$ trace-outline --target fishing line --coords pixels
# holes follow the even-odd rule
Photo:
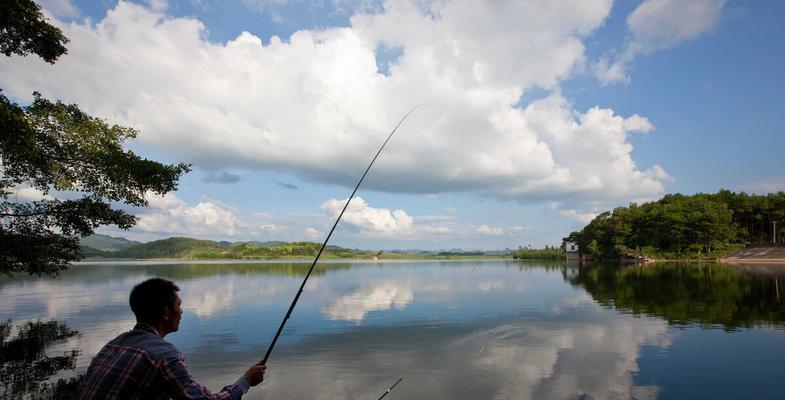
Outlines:
[[[372,166],[386,145],[398,128],[407,118],[411,113],[424,104],[419,104],[408,111],[395,126],[390,133],[371,161],[360,179],[354,189],[324,241],[317,254],[304,279],[276,333],[269,346],[263,359],[259,364],[266,364],[267,361],[282,331],[301,295],[304,287],[314,268],[319,258],[326,247],[327,243],[340,220],[361,184]],[[396,384],[402,380],[402,376]]]

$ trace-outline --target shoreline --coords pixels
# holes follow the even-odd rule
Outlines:
[[[222,263],[229,264],[268,264],[291,263],[304,264],[313,262],[313,259],[301,259],[303,258],[291,259],[98,259],[85,259],[72,263],[74,265],[90,265],[108,263],[121,263],[136,264],[141,263],[164,264],[205,264],[205,265]],[[429,261],[433,262],[454,261],[491,261],[514,260],[510,257],[448,257],[432,258],[400,258],[380,259],[376,260],[363,258],[348,258],[344,259],[336,258],[320,259],[318,264],[351,263],[391,263],[413,261]]]
[[[785,259],[740,259],[732,258],[730,259],[720,259],[719,263],[734,264],[781,264],[785,265]]]

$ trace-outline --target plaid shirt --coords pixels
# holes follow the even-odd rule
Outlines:
[[[226,386],[219,393],[213,394],[194,379],[187,370],[183,356],[174,345],[164,340],[153,327],[139,322],[131,331],[122,334],[105,345],[94,358],[84,378],[79,394],[80,399],[239,399],[250,388],[248,383],[243,376],[233,385]]]

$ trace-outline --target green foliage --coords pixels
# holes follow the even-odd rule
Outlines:
[[[771,241],[772,221],[785,222],[785,192],[760,196],[722,190],[716,194],[699,194],[688,196],[679,194],[667,195],[660,200],[639,205],[633,203],[628,207],[619,207],[610,212],[604,212],[596,217],[580,231],[571,233],[564,241],[576,241],[584,253],[603,259],[614,259],[631,254],[673,259],[717,258],[728,254],[751,242],[762,242]]]
[[[111,202],[120,202],[134,206],[147,206],[145,196],[148,192],[164,194],[175,189],[180,176],[191,168],[185,164],[166,165],[142,158],[122,147],[124,141],[135,137],[137,132],[130,128],[108,124],[81,111],[77,105],[48,101],[35,92],[33,103],[25,108],[14,104],[0,92],[0,172],[0,273],[10,274],[23,271],[33,274],[55,274],[80,257],[78,236],[90,236],[98,226],[112,224],[124,229],[134,226],[136,218],[124,211],[112,208]],[[3,11],[0,15],[0,48],[7,56],[34,53],[51,63],[65,51],[66,39],[59,30],[45,22],[38,6],[27,0],[3,1]],[[38,201],[17,200],[13,194],[21,188],[35,188],[43,195]],[[67,200],[53,199],[53,192],[67,192]]]
[[[132,129],[112,125],[84,113],[76,106],[50,102],[36,93],[33,105],[23,108],[10,102],[0,93],[0,121],[5,128],[0,140],[0,158],[2,162],[2,177],[0,181],[0,219],[0,239],[3,245],[0,251],[0,271],[7,274],[24,271],[34,274],[52,274],[67,267],[67,263],[79,257],[78,236],[90,236],[98,226],[112,224],[124,229],[133,226],[137,219],[124,211],[112,208],[111,201],[118,201],[135,206],[146,206],[145,194],[149,192],[163,194],[175,189],[179,177],[190,169],[186,164],[167,165],[144,159],[122,148],[123,141],[136,135]],[[38,201],[18,202],[11,195],[17,187],[33,187],[47,197],[52,191],[75,192],[80,198],[65,200],[45,197]]]
[[[7,56],[14,54],[25,56],[32,53],[38,55],[47,62],[52,63],[60,56],[68,52],[64,45],[69,41],[57,27],[50,25],[44,17],[39,6],[31,0],[3,0],[0,16],[0,52]]]
[[[481,251],[443,251],[436,254],[439,256],[445,257],[458,256],[481,256],[485,255],[485,253]]]
[[[139,259],[193,259],[197,253],[206,252],[221,252],[228,248],[216,242],[207,240],[200,240],[182,237],[175,237],[132,246],[106,254],[110,257],[116,258]]]
[[[544,249],[535,249],[528,246],[526,247],[520,246],[516,251],[511,254],[514,259],[529,259],[552,260],[564,260],[565,254],[563,249],[546,245]]]
[[[252,242],[233,244],[225,244],[208,240],[202,240],[180,237],[175,237],[132,246],[128,248],[105,253],[95,249],[86,249],[86,253],[94,257],[129,259],[195,259],[209,260],[232,259],[264,260],[283,259],[311,259],[317,254],[321,244],[310,242],[272,242],[268,245],[262,245]],[[327,259],[354,259],[359,258],[368,259],[378,252],[360,251],[334,246],[328,246],[323,253],[322,258]]]
[[[79,334],[58,321],[37,322],[29,322],[12,329],[12,325],[9,321],[0,325],[0,386],[2,398],[64,399],[76,397],[81,376],[68,379],[60,379],[54,383],[45,383],[49,378],[66,370],[74,370],[78,352],[74,350],[55,356],[49,356],[46,352],[47,347]],[[12,337],[13,331],[18,332]]]
[[[599,245],[598,243],[594,238],[586,247],[587,254],[594,256],[598,256],[599,254]]]

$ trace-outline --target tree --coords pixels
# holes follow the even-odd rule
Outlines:
[[[40,7],[35,3],[29,0],[3,0],[3,11],[0,15],[0,51],[7,56],[14,54],[25,56],[31,53],[38,55],[47,62],[54,63],[58,57],[67,52],[65,44],[69,41],[58,28],[49,24],[43,16]]]
[[[123,142],[138,135],[134,129],[109,124],[80,110],[77,105],[52,102],[35,93],[33,103],[25,108],[13,103],[0,92],[0,257],[0,272],[7,274],[24,271],[34,275],[54,274],[68,267],[69,263],[80,258],[78,237],[92,234],[98,226],[113,224],[125,230],[134,225],[137,218],[120,209],[112,208],[118,202],[133,206],[147,206],[145,195],[150,192],[161,195],[176,189],[179,177],[191,168],[183,163],[168,165],[145,159],[122,147]],[[36,4],[28,0],[5,1],[3,15],[0,19],[0,49],[7,55],[33,53],[52,63],[67,50],[63,45],[68,41],[57,28],[48,24]],[[19,190],[28,188],[37,190],[41,198],[34,200],[19,198]]]

